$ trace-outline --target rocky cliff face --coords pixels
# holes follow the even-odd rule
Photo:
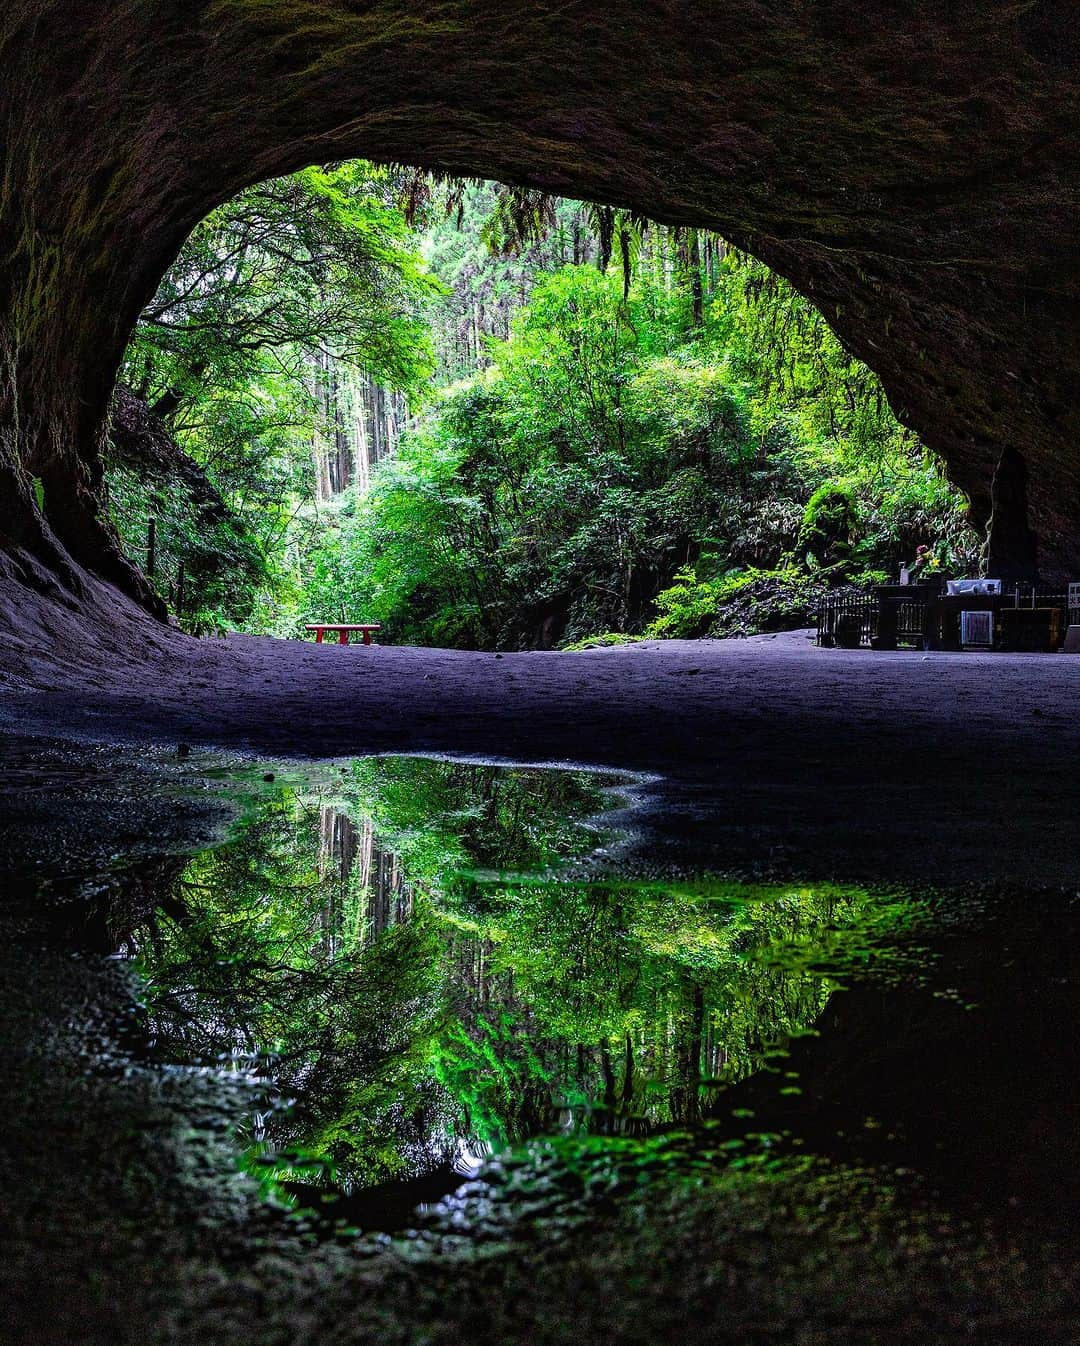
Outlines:
[[[1037,561],[1046,575],[1080,574],[1080,209],[1080,29],[1071,0],[611,0],[601,5],[531,0],[9,0],[0,17],[0,116],[5,135],[0,214],[0,543],[32,550],[62,570],[66,554],[136,594],[141,588],[97,514],[98,448],[118,363],[131,325],[187,233],[204,213],[247,183],[310,163],[360,155],[496,177],[636,207],[662,220],[713,227],[777,268],[818,304],[850,348],[880,373],[898,414],[943,455],[981,523],[997,508],[998,561],[1021,570]],[[44,482],[45,519],[37,513],[28,475]]]

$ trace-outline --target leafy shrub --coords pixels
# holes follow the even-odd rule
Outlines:
[[[645,629],[647,638],[675,638],[722,637],[799,628],[812,625],[817,607],[829,586],[824,578],[791,565],[771,570],[750,569],[700,581],[692,566],[678,571],[675,584],[657,596],[658,617]]]
[[[562,651],[573,652],[601,648],[607,648],[634,643],[643,638],[616,632],[607,632],[576,640],[561,646]]]
[[[813,492],[806,506],[799,534],[799,549],[804,556],[812,557],[823,566],[842,564],[850,560],[853,542],[857,528],[857,509],[855,496],[850,486],[842,483],[828,482]]]

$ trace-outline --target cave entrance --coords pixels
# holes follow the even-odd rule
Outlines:
[[[129,555],[185,629],[296,636],[312,623],[379,622],[386,641],[492,650],[567,647],[653,636],[728,635],[808,625],[824,593],[882,577],[919,555],[926,567],[967,574],[978,551],[962,498],[948,485],[938,459],[895,419],[877,378],[842,348],[820,313],[769,268],[709,231],[662,226],[632,212],[497,184],[351,161],[257,184],[215,211],[190,236],[141,316],[125,354],[106,458],[108,508]]]
[[[709,229],[749,250],[811,298],[852,351],[876,370],[899,417],[945,458],[979,525],[1013,511],[1006,532],[1049,580],[1078,573],[1074,447],[1077,442],[1075,303],[1077,270],[1075,45],[1068,6],[989,1],[974,24],[951,13],[878,5],[855,23],[806,7],[608,5],[600,15],[540,2],[517,24],[490,5],[447,3],[428,13],[390,0],[375,6],[251,3],[139,6],[121,22],[101,3],[63,24],[48,0],[17,0],[0,34],[6,169],[0,204],[0,494],[5,498],[0,559],[6,582],[86,596],[81,567],[153,607],[153,593],[120,554],[101,513],[101,434],[128,335],[185,238],[207,212],[250,183],[361,154],[608,201],[688,230]],[[1011,473],[992,483],[1007,448],[1025,473],[1023,519]]]

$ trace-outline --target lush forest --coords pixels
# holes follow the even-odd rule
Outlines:
[[[894,418],[877,379],[843,349],[818,313],[777,275],[712,234],[661,226],[614,209],[355,161],[253,186],[197,228],[144,313],[129,348],[116,409],[108,482],[112,514],[127,547],[188,630],[296,634],[307,620],[379,621],[389,641],[480,648],[561,647],[633,637],[722,635],[805,625],[824,590],[883,577],[917,556],[928,569],[970,568],[979,545],[934,456]]]

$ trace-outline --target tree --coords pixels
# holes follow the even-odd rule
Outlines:
[[[197,626],[210,619],[245,624],[260,593],[270,594],[289,585],[290,519],[320,492],[309,466],[345,433],[346,390],[355,387],[349,371],[362,370],[368,380],[419,400],[433,366],[422,306],[439,289],[420,256],[396,201],[397,185],[389,171],[358,162],[257,185],[213,213],[195,230],[144,313],[129,348],[123,376],[137,396],[149,404],[186,453],[204,468],[229,511],[234,529],[260,564],[247,566],[224,611],[218,594],[199,584],[190,562],[205,540],[178,527],[171,534],[173,565],[154,577],[181,616]],[[130,479],[121,481],[113,471],[114,513],[130,548],[139,554],[147,516],[163,510]],[[353,416],[348,430],[362,437],[366,427]],[[157,481],[153,493],[169,497],[169,486]]]

